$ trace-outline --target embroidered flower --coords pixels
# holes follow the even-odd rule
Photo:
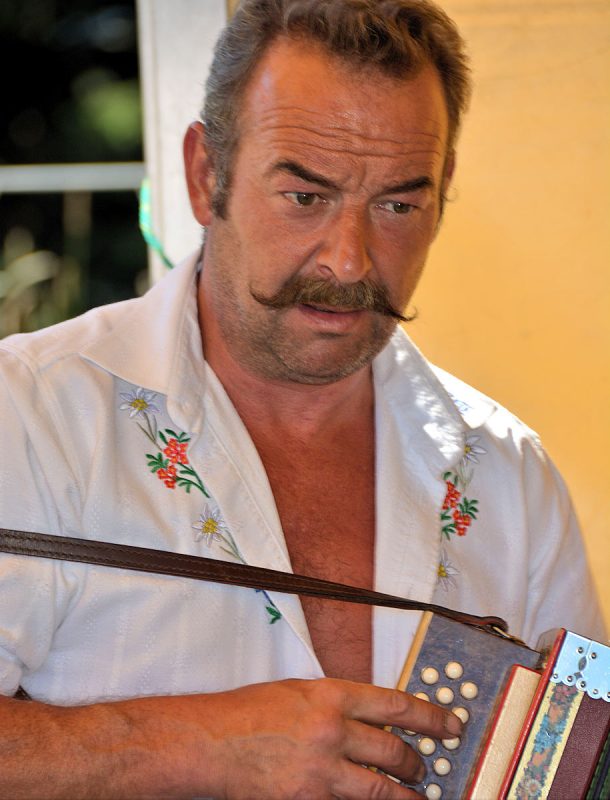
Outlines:
[[[158,478],[164,481],[166,487],[174,489],[176,484],[176,466],[170,465],[166,468],[159,468],[156,472]]]
[[[188,452],[190,437],[187,433],[166,428],[159,430],[155,413],[159,413],[159,409],[153,401],[156,397],[156,393],[140,387],[130,392],[120,393],[120,397],[124,402],[119,406],[120,410],[129,410],[129,415],[154,447],[156,452],[146,454],[149,470],[170,489],[183,488],[187,494],[193,489],[200,491],[207,499],[211,496],[196,470],[189,461]],[[219,510],[205,504],[197,522],[193,523],[195,541],[204,540],[209,547],[216,541],[221,550],[240,563],[247,564],[240,551]],[[281,619],[282,615],[266,591],[256,590],[262,593],[266,601],[265,608],[271,625]]]
[[[163,432],[157,429],[155,416],[152,417],[153,425],[151,419],[146,416],[147,429],[140,425],[141,429],[157,448],[158,452],[146,454],[149,469],[164,481],[166,487],[173,489],[177,486],[182,488],[188,493],[194,488],[202,492],[204,496],[210,498],[209,494],[196,470],[189,463],[187,449],[190,439],[185,432],[176,432],[167,428]]]
[[[188,464],[188,459],[186,452],[188,441],[179,441],[175,438],[170,438],[166,446],[163,450],[163,453],[168,457],[169,461],[173,464],[179,463],[183,465]]]
[[[465,498],[458,505],[452,514],[455,526],[455,532],[460,536],[464,536],[478,512],[478,501]]]
[[[446,480],[447,491],[443,503],[442,509],[447,510],[451,508],[455,508],[461,496],[461,494],[457,489],[453,482]]]
[[[152,401],[156,398],[156,393],[139,387],[134,391],[126,393],[120,393],[121,398],[125,401],[119,406],[120,410],[129,410],[129,414],[130,418],[144,415],[145,417],[147,413],[158,413],[159,409]]]
[[[476,443],[480,440],[480,436],[476,435],[471,435],[466,438],[464,452],[461,463],[463,467],[466,467],[468,461],[476,463],[479,463],[478,455],[484,455],[487,451],[478,445]]]
[[[195,531],[194,537],[196,542],[204,539],[208,547],[212,546],[213,541],[228,541],[228,536],[229,532],[220,512],[211,508],[208,503],[206,504],[198,520],[192,526]]]
[[[452,534],[459,536],[465,536],[472,523],[477,517],[479,511],[477,499],[470,499],[464,495],[474,475],[474,468],[467,469],[468,463],[479,464],[479,455],[484,455],[487,451],[478,443],[482,437],[472,434],[466,437],[462,458],[454,471],[444,472],[443,477],[446,487],[446,491],[440,513],[441,527],[441,535],[450,540]]]
[[[438,576],[441,587],[446,591],[453,587],[458,586],[454,576],[458,575],[459,571],[451,564],[446,551],[442,548],[440,561],[438,567]]]
[[[472,523],[477,518],[478,510],[478,500],[465,497],[456,487],[460,477],[447,472],[444,477],[447,486],[447,490],[441,511],[440,518],[442,523],[441,532],[448,540],[453,533],[463,537]],[[446,478],[452,477],[453,481]]]
[[[210,504],[206,504],[198,520],[191,526],[195,531],[194,537],[196,542],[205,539],[208,548],[217,541],[221,550],[242,564],[247,564],[219,510],[212,508]],[[269,624],[274,624],[283,617],[281,613],[269,595],[265,590],[257,589],[256,593],[262,593],[266,601],[265,609],[268,615]]]

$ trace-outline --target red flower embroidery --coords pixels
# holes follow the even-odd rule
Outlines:
[[[459,536],[465,536],[473,520],[478,516],[478,500],[466,498],[457,486],[464,483],[459,474],[448,472],[443,476],[447,489],[440,515],[442,525],[441,532],[448,540],[453,533]]]
[[[472,521],[472,517],[467,514],[463,514],[456,508],[453,513],[453,518],[455,525],[455,531],[458,536],[464,536],[466,532]]]
[[[153,427],[147,416],[148,429],[141,429],[158,448],[158,453],[146,453],[149,469],[159,477],[167,488],[173,489],[177,486],[183,488],[188,494],[193,487],[204,493],[205,498],[210,496],[196,470],[190,465],[187,450],[190,438],[185,432],[177,432],[167,428],[163,431],[157,430],[156,421]]]
[[[158,469],[156,473],[159,479],[163,480],[165,486],[172,489],[175,488],[176,482],[176,473],[177,471],[175,465],[169,465],[166,469],[162,468]]]
[[[450,481],[446,481],[447,489],[446,495],[442,506],[443,510],[456,507],[461,495],[454,484]]]
[[[124,410],[130,410],[130,418],[136,418],[136,424],[155,447],[155,452],[146,454],[149,470],[161,480],[166,487],[173,490],[177,486],[189,493],[193,487],[210,500],[210,495],[197,472],[189,462],[186,450],[191,439],[186,432],[177,432],[169,428],[159,431],[156,418],[152,412],[158,410],[152,402],[157,394],[138,388],[136,392],[121,393],[121,397],[125,402],[119,407]],[[198,522],[192,526],[198,533],[195,537],[195,542],[204,537],[209,545],[215,539],[220,540],[222,549],[242,563],[246,564],[220,514],[206,504]],[[265,590],[257,589],[264,596],[267,603],[265,607],[272,625],[283,616]],[[142,422],[137,421],[138,416]]]
[[[186,452],[188,441],[180,442],[174,438],[170,438],[166,446],[163,450],[163,453],[167,456],[172,464],[179,463],[183,465],[188,464],[188,458]]]

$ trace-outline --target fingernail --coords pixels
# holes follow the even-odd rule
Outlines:
[[[426,775],[427,771],[426,767],[424,763],[422,763],[419,768],[415,777],[416,783],[422,783]]]
[[[462,731],[463,725],[461,721],[454,713],[448,712],[445,716],[444,726],[447,731],[455,736],[461,735]]]

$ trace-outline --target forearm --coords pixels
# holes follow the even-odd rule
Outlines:
[[[294,797],[313,797],[320,800],[341,797],[351,800],[413,800],[416,794],[379,773],[361,769],[366,763],[408,781],[420,780],[423,766],[418,756],[397,737],[381,729],[388,724],[441,738],[460,735],[462,725],[453,714],[404,693],[346,681],[325,680],[291,680],[247,686],[215,694],[148,698],[73,708],[59,708],[34,702],[0,699],[0,797],[57,800],[96,798],[212,797],[216,800],[287,800]]]
[[[59,799],[80,798],[190,797],[213,792],[214,773],[203,768],[206,758],[206,739],[211,743],[204,725],[199,723],[189,739],[187,704],[190,697],[142,698],[143,699],[71,708],[0,698],[0,797]],[[192,700],[201,706],[204,698],[198,696]]]

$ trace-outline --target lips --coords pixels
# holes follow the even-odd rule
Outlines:
[[[354,333],[360,330],[363,323],[368,317],[368,311],[359,309],[299,303],[295,308],[299,313],[306,327],[315,332],[327,335],[345,335]]]
[[[305,304],[300,304],[305,308],[310,309],[314,311],[326,313],[331,314],[341,314],[354,313],[362,310],[362,309],[334,307],[321,306],[308,303],[303,303]]]

